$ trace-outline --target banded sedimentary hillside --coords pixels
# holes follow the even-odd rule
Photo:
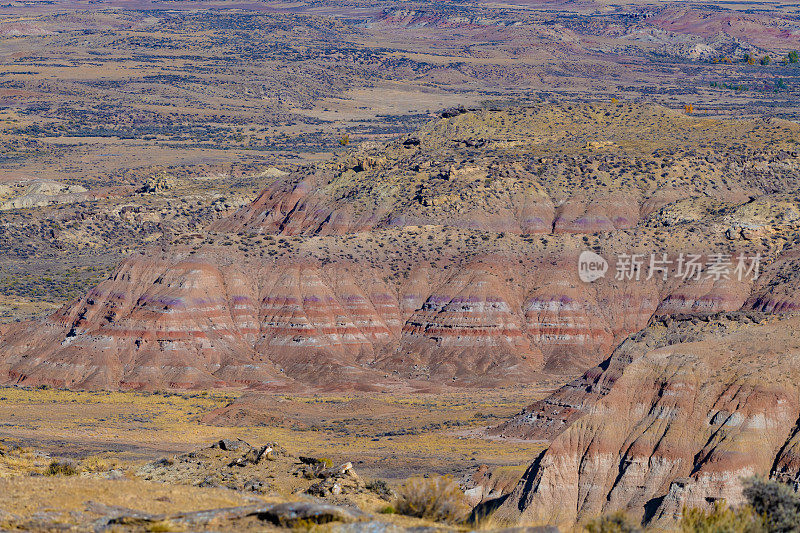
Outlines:
[[[106,281],[48,319],[9,327],[0,340],[0,375],[5,382],[85,388],[194,388],[199,387],[416,389],[449,385],[492,386],[541,378],[544,374],[576,374],[604,360],[625,337],[645,327],[654,316],[698,315],[751,307],[780,313],[794,308],[792,256],[800,225],[798,126],[784,121],[724,121],[689,117],[655,106],[574,105],[450,112],[415,135],[384,145],[363,145],[344,156],[275,180],[253,203],[212,226],[208,234],[178,235],[171,246],[132,256]],[[706,262],[716,254],[761,256],[770,274],[759,279],[639,275],[639,279],[614,279],[618,257],[667,253],[671,261],[691,252]],[[606,277],[588,285],[577,277],[578,255],[590,249],[611,261]]]
[[[504,431],[515,431],[526,425],[528,434],[543,437],[559,433],[498,510],[495,518],[514,521],[570,524],[621,509],[644,521],[669,527],[686,507],[707,508],[722,500],[731,505],[743,504],[742,481],[757,474],[796,484],[800,477],[796,452],[800,410],[797,369],[800,352],[796,333],[800,324],[797,317],[766,316],[753,311],[699,318],[661,319],[623,343],[609,360],[505,426]]]

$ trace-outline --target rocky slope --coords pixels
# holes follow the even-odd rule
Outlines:
[[[612,356],[595,367],[588,370],[580,377],[566,384],[548,397],[531,405],[507,422],[489,430],[494,435],[532,440],[551,440],[569,427],[575,421],[586,414],[600,398],[608,394],[629,364],[646,350],[666,344],[685,342],[688,334],[685,329],[667,330],[664,337],[636,336],[624,340],[613,352]],[[763,267],[758,280],[750,285],[749,297],[742,290],[745,284],[734,284],[730,281],[720,283],[701,298],[692,297],[684,286],[660,302],[651,324],[670,324],[676,321],[696,327],[706,327],[710,316],[726,307],[728,311],[738,309],[753,316],[762,315],[793,315],[797,311],[796,288],[800,280],[795,267],[797,260],[797,252],[794,246],[788,246],[774,261]],[[730,298],[739,291],[738,299]],[[708,308],[708,313],[698,312]],[[643,346],[641,338],[647,341]]]
[[[676,519],[684,507],[706,507],[721,499],[732,505],[742,504],[741,479],[758,473],[796,482],[799,474],[794,453],[800,411],[797,369],[800,347],[795,333],[800,322],[797,317],[766,317],[757,313],[718,315],[704,321],[692,319],[658,321],[624,343],[606,363],[584,376],[582,391],[577,382],[559,393],[565,429],[536,461],[498,511],[498,517],[512,520],[572,523],[612,510],[624,509],[638,517],[657,522]],[[553,417],[555,400],[546,401],[551,418],[543,423],[540,435],[556,432],[561,421]]]
[[[554,106],[496,111],[452,111],[414,136],[382,146],[364,145],[345,156],[280,178],[248,206],[212,226],[211,234],[178,234],[172,243],[127,259],[108,280],[46,320],[12,326],[0,339],[0,378],[6,382],[86,388],[191,388],[195,387],[424,389],[445,384],[492,386],[541,378],[545,373],[574,374],[603,361],[626,336],[645,327],[653,316],[685,314],[701,315],[750,307],[779,313],[792,308],[792,246],[798,239],[800,164],[793,142],[800,136],[799,126],[779,121],[722,121],[687,117],[662,108],[615,104]],[[638,279],[614,279],[624,254],[640,254],[646,263],[655,251],[677,264],[681,254],[697,254],[705,264],[717,253],[760,255],[775,266],[767,279],[706,277],[648,276],[644,263]],[[589,248],[610,261],[608,276],[589,284],[578,279],[578,255]]]
[[[102,183],[87,178],[65,182],[20,180],[0,186],[0,322],[11,322],[42,313],[41,309],[55,310],[77,298],[108,275],[131,252],[156,243],[168,245],[176,234],[202,233],[209,222],[228,215],[236,209],[251,202],[254,195],[265,185],[284,173],[276,168],[254,168],[241,165],[204,165],[179,168],[149,167],[105,177]]]
[[[410,138],[383,146],[366,144],[345,157],[299,172],[267,189],[256,201],[233,216],[212,226],[215,230],[297,234],[331,234],[429,224],[486,231],[526,234],[596,233],[632,228],[667,204],[700,197],[735,206],[767,192],[792,191],[798,189],[797,125],[783,121],[726,121],[692,118],[661,107],[614,104],[547,106],[499,111],[451,112]]]

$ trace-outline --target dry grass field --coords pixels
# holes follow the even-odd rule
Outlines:
[[[181,394],[165,393],[74,392],[44,389],[2,388],[0,397],[0,527],[49,528],[58,525],[80,529],[117,508],[164,515],[275,502],[304,501],[295,491],[304,486],[286,467],[269,475],[271,491],[255,494],[223,487],[199,486],[180,477],[148,482],[141,469],[150,462],[206,448],[220,439],[242,439],[253,445],[276,442],[292,456],[322,457],[334,464],[349,462],[364,481],[387,480],[390,488],[419,473],[452,475],[456,479],[466,479],[486,463],[496,477],[514,482],[524,471],[528,462],[544,448],[542,443],[487,440],[482,434],[485,427],[508,417],[550,389],[529,389],[463,392],[434,395],[249,395],[243,398],[237,393],[211,392]],[[388,502],[367,492],[347,499],[368,512],[379,512]],[[384,514],[382,520],[408,527],[428,523],[411,518]],[[176,525],[156,521],[141,527],[145,530],[186,530]],[[53,461],[65,461],[76,473],[53,470]],[[239,522],[234,528],[264,530],[264,524]],[[224,414],[230,404],[248,406],[230,416]],[[248,410],[248,416],[235,416]]]
[[[233,416],[224,416],[218,412],[238,398],[238,393],[205,392],[195,393],[82,392],[12,388],[0,388],[0,436],[10,442],[15,442],[59,456],[75,458],[83,461],[104,458],[134,462],[186,451],[221,438],[240,438],[252,443],[277,442],[295,454],[330,457],[335,461],[352,461],[360,471],[401,479],[423,468],[444,473],[462,472],[482,463],[501,465],[522,465],[542,449],[540,444],[498,442],[483,438],[480,430],[507,418],[552,389],[545,384],[535,388],[469,391],[430,395],[353,394],[297,396],[291,395],[268,395],[245,398],[244,405],[256,407],[261,419],[250,415],[240,420]]]

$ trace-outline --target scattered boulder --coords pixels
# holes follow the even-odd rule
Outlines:
[[[338,496],[344,494],[357,494],[366,491],[366,485],[353,470],[352,463],[348,462],[333,468],[325,469],[319,472],[317,476],[323,479],[314,484],[306,490],[306,493],[318,497],[325,497]]]
[[[221,439],[205,448],[168,458],[163,458],[144,466],[137,471],[137,475],[147,480],[207,487],[223,487],[242,492],[269,493],[275,486],[271,480],[281,478],[287,482],[281,485],[285,490],[298,494],[307,494],[322,498],[345,496],[367,492],[367,486],[355,472],[352,463],[348,462],[333,467],[330,460],[310,457],[293,457],[277,443],[269,443],[259,446],[253,446],[241,439]]]
[[[228,466],[246,466],[250,464],[254,465],[259,463],[262,459],[274,460],[274,456],[271,455],[273,450],[272,446],[268,445],[265,445],[259,448],[252,448],[246,452],[244,456],[238,458],[231,462]]]
[[[212,448],[218,448],[225,451],[239,451],[244,447],[251,448],[249,444],[244,441],[240,439],[233,440],[231,439],[222,439],[212,446]]]
[[[270,486],[269,484],[261,480],[255,479],[246,482],[243,487],[244,491],[259,493],[265,493]]]
[[[311,524],[325,524],[334,522],[351,523],[365,520],[367,515],[359,511],[329,504],[302,501],[281,503],[222,508],[175,514],[153,514],[137,510],[91,502],[87,503],[87,510],[105,516],[95,523],[96,529],[100,531],[111,529],[115,526],[140,527],[150,530],[165,524],[182,528],[196,528],[210,525],[235,527],[236,522],[254,518],[263,522],[268,522],[278,526],[291,528]]]
[[[0,210],[23,209],[28,209],[38,207],[44,207],[53,204],[73,203],[85,200],[87,197],[88,190],[80,185],[73,185],[52,181],[41,180],[33,182],[22,195],[12,198],[0,204]],[[14,193],[7,186],[5,189],[0,191],[0,196],[7,196]]]
[[[255,514],[260,520],[265,520],[284,527],[296,527],[307,523],[322,524],[333,522],[341,522],[348,523],[357,522],[365,519],[366,515],[360,511],[332,505],[307,502],[289,502],[266,507]]]

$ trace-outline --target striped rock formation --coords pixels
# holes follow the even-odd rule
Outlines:
[[[750,307],[776,313],[794,308],[791,244],[799,239],[800,204],[792,191],[800,188],[800,159],[794,149],[800,126],[782,121],[725,121],[688,117],[658,106],[609,105],[550,106],[469,112],[436,120],[413,136],[381,145],[363,145],[344,155],[279,178],[248,206],[210,226],[207,235],[178,235],[173,243],[129,257],[110,278],[47,319],[4,327],[0,334],[0,381],[80,388],[416,388],[516,384],[555,375],[575,376],[605,360],[619,343],[657,318],[685,314],[700,316]],[[775,273],[767,278],[651,276],[645,270],[624,273],[619,257],[667,255],[673,263],[685,253],[698,254],[703,263],[715,254],[762,256]],[[606,277],[587,284],[578,275],[578,256],[589,249],[610,261]]]
[[[674,524],[685,506],[707,508],[722,499],[732,505],[742,504],[742,479],[760,474],[794,483],[800,482],[800,466],[796,454],[800,415],[799,384],[800,342],[797,335],[800,321],[797,317],[768,317],[750,312],[720,315],[702,320],[692,318],[659,320],[622,344],[608,361],[541,404],[541,410],[527,414],[529,421],[538,425],[540,438],[558,434],[498,509],[496,519],[570,525],[619,508],[652,524]]]
[[[578,372],[603,360],[621,340],[664,313],[663,306],[680,294],[683,301],[704,302],[698,306],[685,305],[680,311],[698,316],[740,309],[750,297],[752,282],[730,280],[711,283],[705,279],[690,282],[663,280],[617,281],[613,277],[586,284],[578,279],[576,255],[563,252],[559,259],[517,237],[505,237],[505,251],[431,268],[427,261],[414,261],[411,249],[401,253],[380,242],[362,250],[360,259],[324,262],[307,255],[307,241],[300,241],[280,259],[268,260],[219,247],[134,256],[80,300],[43,321],[8,327],[0,345],[0,375],[5,382],[79,388],[188,388],[229,387],[274,388],[295,387],[380,389],[435,384],[495,386]],[[397,238],[393,246],[413,247],[416,241]],[[512,434],[530,437],[526,424]],[[584,388],[585,377],[569,387]],[[348,238],[334,237],[344,246]],[[396,259],[375,256],[388,253]]]

